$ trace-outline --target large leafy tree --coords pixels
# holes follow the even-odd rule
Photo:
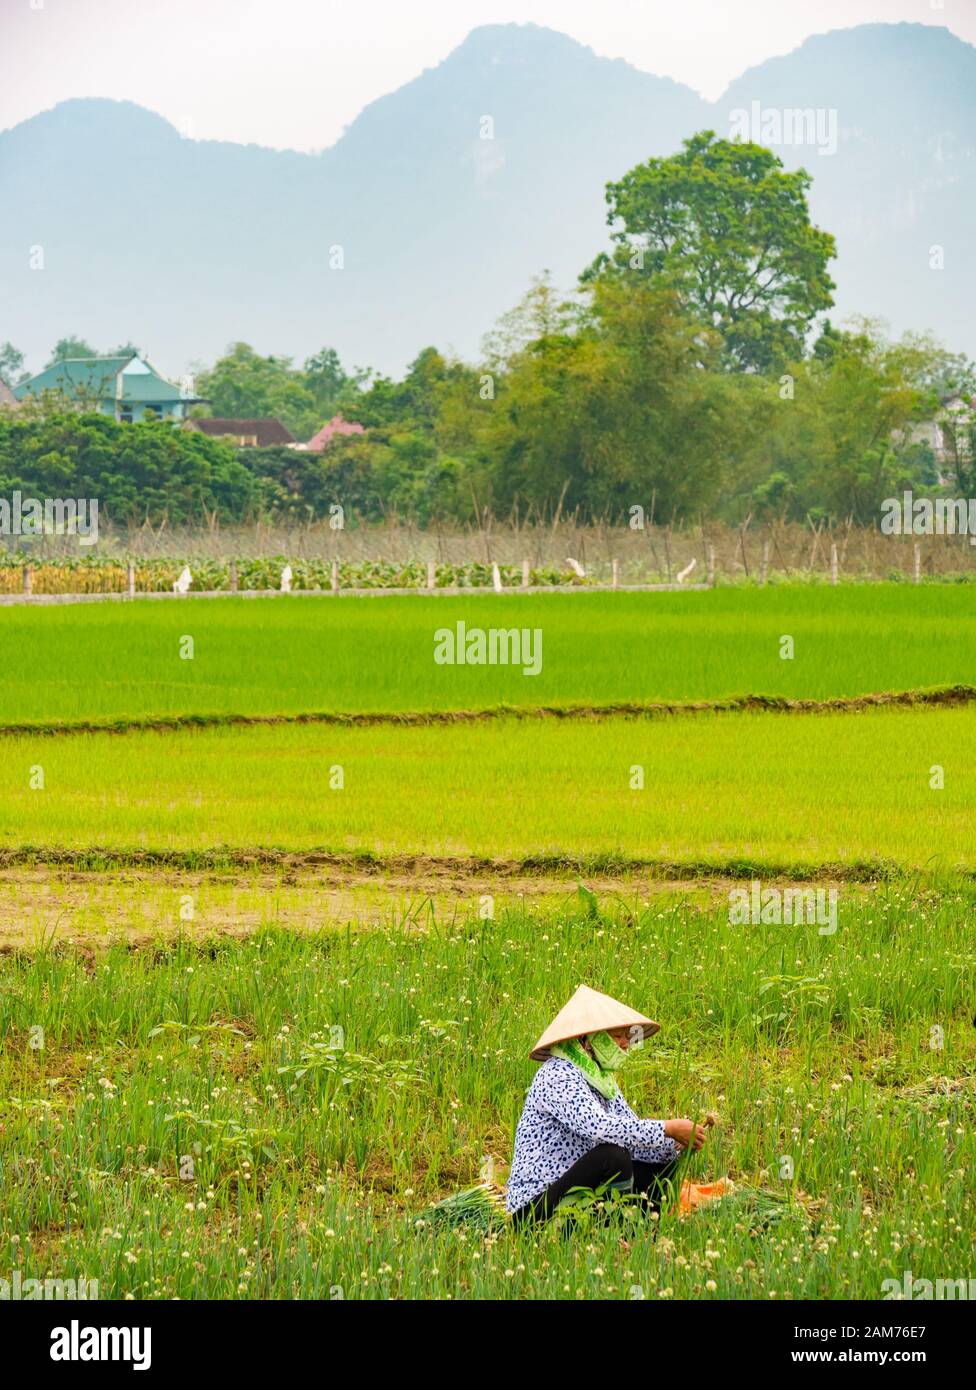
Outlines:
[[[508,358],[493,403],[470,402],[471,442],[497,511],[506,511],[518,501],[551,511],[558,505],[618,516],[634,503],[653,508],[659,520],[694,515],[713,504],[737,473],[761,415],[745,408],[740,382],[715,368],[721,339],[685,314],[675,290],[604,277],[593,286],[587,304],[545,314],[548,330]],[[533,311],[532,292],[524,308]]]
[[[18,383],[25,378],[26,374],[24,370],[24,354],[7,341],[0,345],[0,380],[11,386]]]
[[[760,145],[721,140],[708,130],[687,139],[680,154],[650,159],[607,187],[608,220],[615,245],[613,254],[599,257],[584,278],[607,273],[650,280],[654,284],[674,290],[692,313],[721,334],[727,367],[771,372],[801,352],[805,335],[816,315],[830,307],[834,285],[826,269],[836,250],[833,236],[812,226],[806,196],[812,179],[804,170],[786,171],[778,157]]]
[[[82,413],[36,401],[15,412],[0,413],[0,497],[18,490],[35,497],[90,497],[99,499],[100,513],[119,523],[167,520],[172,524],[198,524],[214,513],[226,520],[241,519],[256,502],[255,480],[230,448],[220,442],[161,421],[123,425],[100,413]]]
[[[76,358],[96,357],[99,353],[85,340],[72,335],[60,339],[55,345],[48,361],[45,365],[49,367],[67,359]]]
[[[533,279],[529,289],[516,306],[501,315],[492,329],[484,338],[483,345],[486,361],[492,367],[504,367],[532,343],[542,341],[559,335],[570,325],[573,307],[565,303],[553,285],[550,272],[546,271]]]
[[[219,418],[278,418],[299,438],[306,438],[323,423],[314,396],[287,357],[261,356],[248,343],[238,342],[231,345],[226,352],[213,366],[198,373],[195,382],[197,394],[209,401],[212,415]]]
[[[909,335],[893,343],[886,338],[879,325],[863,319],[847,331],[828,327],[809,358],[790,367],[791,392],[779,400],[767,436],[770,476],[757,492],[757,501],[771,503],[762,510],[781,511],[800,519],[809,514],[876,524],[883,500],[906,487],[933,488],[939,482],[931,466],[911,445],[911,425],[928,412],[929,393],[926,384],[939,349],[928,340]]]
[[[367,378],[369,372],[356,368],[351,374],[345,370],[335,349],[330,347],[323,347],[320,351],[305,360],[301,383],[310,394],[314,401],[320,424],[331,418],[347,399],[352,396]]]

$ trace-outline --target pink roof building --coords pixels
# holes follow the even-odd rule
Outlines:
[[[365,434],[364,426],[357,422],[349,422],[344,419],[341,413],[338,413],[325,425],[302,447],[307,451],[320,452],[324,451],[335,436]]]

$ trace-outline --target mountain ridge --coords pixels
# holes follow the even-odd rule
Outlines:
[[[898,328],[934,328],[952,349],[974,352],[975,278],[964,269],[968,229],[976,215],[976,50],[941,27],[870,24],[810,37],[795,49],[749,69],[713,104],[685,85],[596,54],[567,36],[538,25],[480,25],[440,63],[366,106],[332,146],[314,153],[186,138],[167,119],[132,102],[75,97],[0,133],[0,335],[26,350],[35,368],[56,338],[75,331],[100,344],[135,337],[174,376],[195,359],[210,360],[235,338],[299,358],[332,343],[346,362],[397,371],[429,342],[471,357],[484,333],[546,267],[565,290],[607,241],[603,186],[648,156],[670,153],[698,128],[727,134],[733,109],[827,106],[836,110],[839,148],[829,159],[808,147],[772,146],[790,168],[802,162],[814,178],[810,207],[815,221],[838,236],[838,319],[855,312],[884,315]],[[928,269],[934,245],[944,247],[945,272]],[[43,250],[44,272],[29,269],[30,247]]]

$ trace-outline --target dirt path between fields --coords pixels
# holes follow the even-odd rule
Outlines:
[[[529,885],[543,880],[574,881],[577,875],[618,884],[631,879],[680,882],[759,879],[822,883],[827,880],[866,883],[903,876],[910,869],[891,860],[795,861],[763,860],[733,856],[712,860],[678,860],[604,853],[577,856],[563,853],[533,853],[515,859],[478,855],[433,855],[404,851],[379,855],[366,850],[301,849],[285,850],[260,846],[220,846],[208,849],[166,848],[150,849],[122,846],[59,847],[30,845],[0,849],[0,873],[18,870],[45,869],[67,874],[99,873],[115,875],[131,873],[227,874],[273,872],[279,882],[296,875],[339,876],[339,883],[394,878],[410,883],[454,881],[481,877],[510,890],[513,881],[524,878]]]
[[[0,952],[58,941],[93,949],[121,942],[139,946],[181,934],[197,937],[244,936],[269,925],[296,930],[316,930],[326,926],[411,924],[419,928],[479,916],[489,898],[496,917],[504,908],[566,908],[575,912],[578,906],[576,878],[550,875],[523,875],[500,879],[497,873],[475,872],[361,873],[330,869],[308,871],[231,873],[155,871],[81,872],[44,868],[0,869]],[[603,906],[635,911],[658,895],[679,895],[707,907],[727,900],[730,881],[721,878],[683,881],[638,875],[628,878],[588,877],[587,884]]]

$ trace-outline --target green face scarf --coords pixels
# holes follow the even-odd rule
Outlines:
[[[627,1054],[605,1030],[589,1035],[588,1040],[593,1051],[593,1056],[584,1048],[580,1039],[576,1038],[550,1047],[549,1054],[571,1062],[582,1072],[589,1084],[610,1102],[620,1091],[613,1073],[627,1060]]]

